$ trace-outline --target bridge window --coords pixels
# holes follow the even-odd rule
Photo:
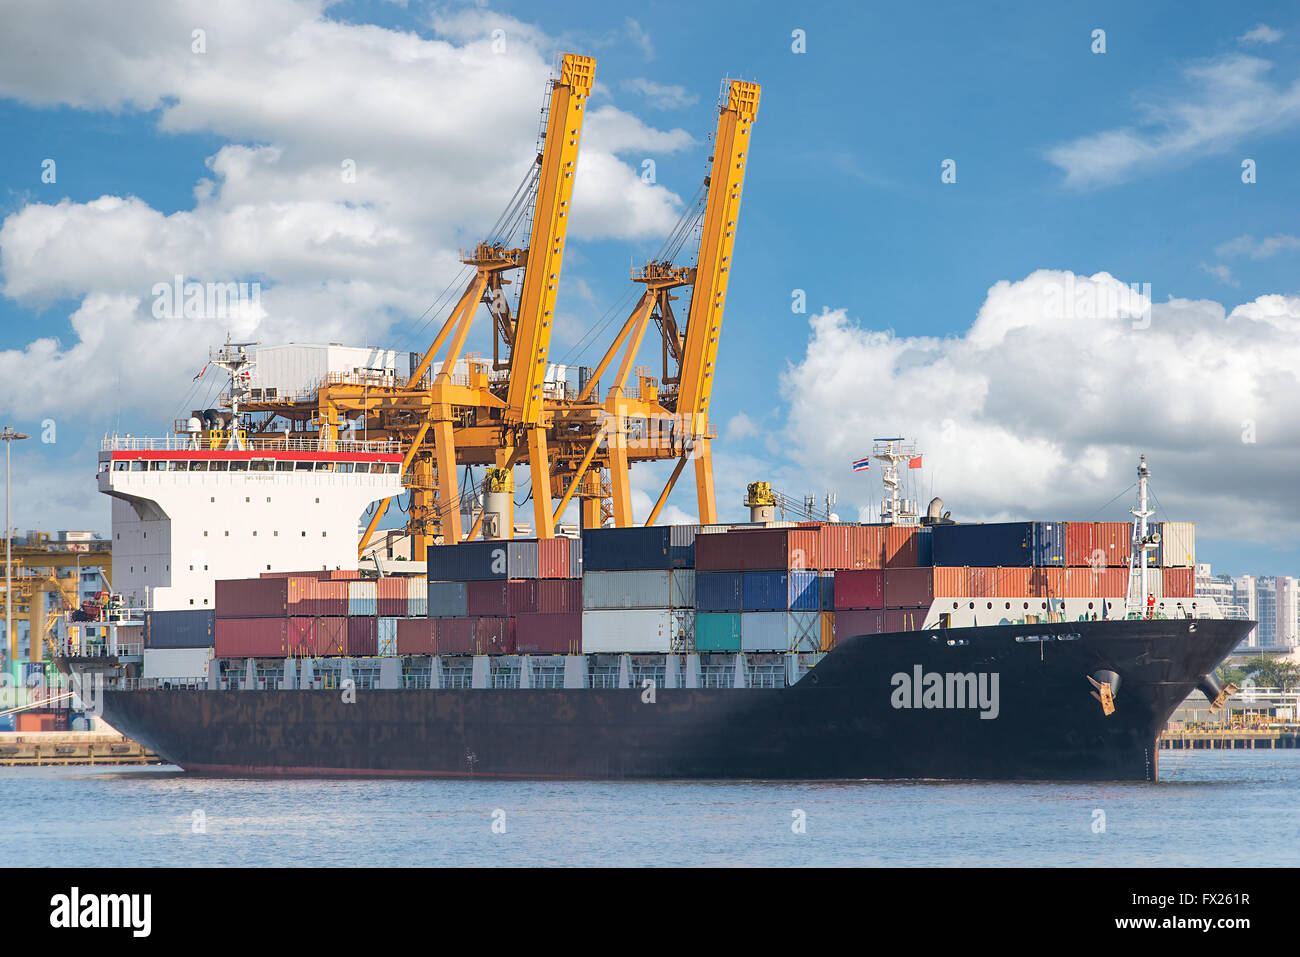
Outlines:
[[[290,461],[277,461],[275,467],[276,471],[292,471],[294,468],[294,463]]]
[[[194,460],[189,463],[190,467],[189,471],[208,471],[208,462],[205,460]]]
[[[298,461],[294,463],[294,471],[311,471],[313,467],[313,463],[306,461]]]
[[[149,463],[150,471],[162,471],[166,470],[166,461],[154,461]]]
[[[229,470],[229,463],[224,460],[214,460],[210,462],[209,471],[223,472]]]
[[[237,471],[244,472],[249,470],[249,463],[245,461],[231,461],[229,464],[229,471]]]

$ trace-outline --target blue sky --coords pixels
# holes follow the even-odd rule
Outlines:
[[[859,4],[749,5],[702,5],[342,3],[324,8],[281,0],[222,22],[202,8],[135,32],[124,22],[84,35],[29,12],[8,42],[75,65],[78,50],[110,50],[82,79],[44,77],[36,60],[0,56],[0,260],[5,294],[0,301],[0,415],[32,433],[48,415],[59,421],[59,440],[15,455],[29,480],[18,526],[107,528],[109,508],[88,489],[94,443],[105,430],[161,432],[221,328],[169,340],[151,357],[128,329],[75,354],[82,331],[69,319],[95,295],[145,294],[163,259],[205,279],[258,279],[285,292],[257,336],[308,336],[420,347],[410,321],[450,277],[445,252],[492,224],[495,179],[482,181],[482,204],[460,196],[448,169],[481,153],[507,167],[532,147],[523,131],[543,98],[534,67],[559,47],[597,56],[598,107],[618,111],[592,146],[629,171],[655,160],[658,207],[639,205],[611,178],[566,259],[555,360],[627,290],[627,265],[645,261],[704,174],[720,78],[754,78],[764,86],[747,176],[713,408],[723,518],[740,518],[744,482],[768,477],[791,494],[834,489],[846,518],[868,503],[876,482],[847,470],[875,433],[916,435],[927,449],[927,477],[959,517],[1124,518],[1123,507],[1097,508],[1130,483],[1136,450],[1149,453],[1168,517],[1202,524],[1202,556],[1224,571],[1300,574],[1290,479],[1296,474],[1294,375],[1253,373],[1252,355],[1278,358],[1300,316],[1297,262],[1300,19],[1291,4],[1253,4],[1248,15],[1223,4],[942,4],[865,9]],[[1010,282],[1009,301],[1066,272],[1149,285],[1151,302],[1192,304],[1156,314],[1162,337],[1098,332],[1095,352],[1084,356],[1077,338],[1048,331],[972,352],[977,317],[1001,309],[990,288]],[[374,80],[366,46],[401,47],[405,34],[454,54],[482,44],[500,27],[520,68],[471,111],[462,92],[415,75],[429,117],[392,141],[353,122],[347,90]],[[274,234],[287,203],[336,232],[358,219],[403,233],[392,269],[277,245],[264,260],[202,250],[181,219],[250,208],[251,234]],[[309,177],[315,151],[333,149],[392,179],[360,202],[320,206],[287,180],[253,171],[225,175],[208,164],[226,148],[281,149],[273,162]],[[208,86],[146,44],[187,46],[190,22],[206,25],[211,51],[201,68],[232,73]],[[291,37],[295,22],[335,21],[297,73],[283,72],[291,54],[246,38]],[[139,221],[79,222],[75,208],[103,197],[137,197]],[[340,79],[338,117],[311,101],[299,112],[285,83],[308,87]],[[1090,374],[1087,423],[1066,407],[1080,365]],[[95,254],[41,238],[53,224],[100,246]],[[226,89],[266,68],[261,96],[224,98]],[[1208,361],[1220,336],[1244,361],[1226,371]],[[426,133],[441,111],[464,118],[464,135]],[[985,382],[953,387],[982,357],[998,356]],[[1223,316],[1269,295],[1268,319]],[[1188,395],[1225,398],[1185,422]],[[23,214],[67,201],[71,208],[38,223]],[[391,56],[393,75],[408,80],[421,65]],[[41,161],[57,159],[57,183],[41,183]],[[1258,442],[1239,440],[1244,419],[1258,423]],[[672,497],[681,517],[694,513],[689,493]],[[217,199],[196,199],[197,184],[214,180]],[[637,481],[653,500],[660,468]],[[791,312],[793,290],[806,291],[807,313]],[[1242,183],[1243,158],[1255,161],[1256,183]],[[940,181],[944,160],[956,161],[956,183]],[[805,31],[806,53],[792,52],[793,30]],[[1094,29],[1105,30],[1105,53],[1092,53]],[[52,353],[30,345],[43,336],[59,340]],[[337,297],[330,280],[364,291]],[[824,310],[843,319],[809,325]],[[849,366],[826,372],[837,351]]]

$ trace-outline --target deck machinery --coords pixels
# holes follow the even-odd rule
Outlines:
[[[655,259],[632,273],[644,291],[602,360],[577,388],[545,380],[585,108],[594,82],[594,58],[565,53],[557,57],[544,108],[536,160],[492,235],[461,256],[474,273],[410,377],[378,384],[341,373],[328,376],[313,399],[244,401],[242,408],[272,430],[277,419],[289,421],[328,448],[364,415],[367,436],[398,439],[404,452],[403,486],[409,494],[407,529],[416,555],[438,539],[453,543],[478,536],[483,529],[483,510],[469,529],[463,527],[459,469],[486,465],[487,477],[473,492],[496,493],[513,507],[512,467],[526,464],[530,471],[535,535],[551,538],[560,516],[576,496],[584,526],[633,525],[629,469],[633,463],[673,459],[677,464],[646,522],[653,524],[688,461],[694,460],[700,521],[716,522],[708,412],[751,129],[757,112],[759,86],[745,81],[724,81],[711,167],[700,209],[686,211],[686,233],[699,233],[698,257],[693,267]],[[465,356],[465,343],[482,305],[492,322],[492,360]],[[658,378],[635,362],[652,318],[662,340],[663,371]],[[685,327],[680,326],[671,305],[681,287],[693,287]],[[364,549],[392,501],[385,498],[376,509],[358,547]],[[486,523],[493,537],[511,537],[514,521],[512,516]],[[518,306],[512,315],[505,287],[518,281]],[[526,223],[528,246],[513,246],[513,234]],[[601,379],[612,366],[616,371],[601,395]]]

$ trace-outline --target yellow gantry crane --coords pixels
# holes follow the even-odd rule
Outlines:
[[[629,466],[636,461],[676,458],[678,463],[645,522],[653,525],[689,458],[695,460],[699,521],[708,525],[717,521],[710,442],[713,436],[708,414],[752,124],[756,118],[760,89],[756,83],[734,80],[723,88],[695,267],[680,267],[667,260],[652,261],[632,275],[646,289],[574,403],[556,402],[555,422],[585,438],[585,448],[567,480],[567,487],[553,516],[556,521],[576,493],[582,498],[584,526],[599,514],[591,501],[601,493],[600,471],[608,468],[614,525],[632,526]],[[661,334],[664,370],[662,383],[642,372],[634,390],[627,383],[652,316]],[[684,333],[680,332],[671,306],[673,290],[689,284],[693,289]],[[594,401],[596,384],[622,349],[622,360],[602,402]]]

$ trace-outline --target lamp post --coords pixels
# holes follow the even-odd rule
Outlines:
[[[28,435],[16,431],[10,426],[6,426],[0,433],[0,441],[5,442],[6,474],[5,514],[6,522],[6,577],[5,628],[5,645],[10,663],[16,659],[16,642],[12,628],[12,528],[10,514],[11,486],[11,450],[13,442],[28,439]]]

